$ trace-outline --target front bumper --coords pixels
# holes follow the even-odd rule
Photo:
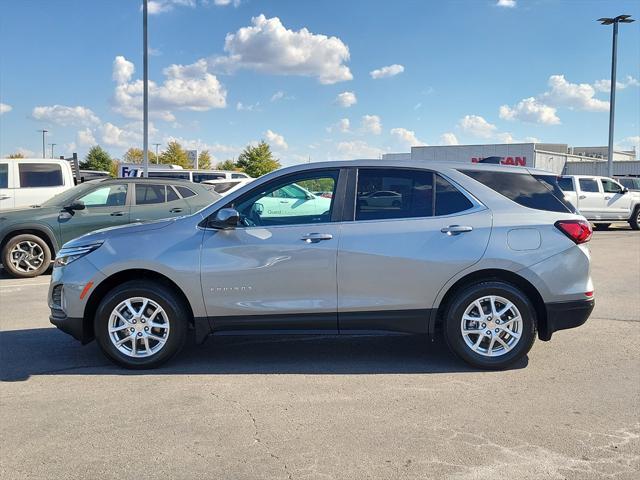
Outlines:
[[[584,324],[593,310],[596,302],[592,299],[574,301],[546,303],[545,305],[547,316],[546,325],[541,326],[538,337],[542,340],[550,340],[553,333],[560,330],[575,328]]]
[[[50,322],[60,330],[70,335],[81,342],[83,345],[88,343],[94,338],[88,334],[84,326],[84,318],[77,318],[67,317],[62,311],[55,309],[51,309],[51,314],[49,317]]]

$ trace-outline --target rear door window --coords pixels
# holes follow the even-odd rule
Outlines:
[[[64,185],[61,166],[54,163],[19,163],[18,168],[21,188],[30,187],[55,187]]]
[[[439,175],[436,175],[435,210],[435,215],[450,215],[462,212],[473,207],[473,203],[455,187],[448,181]]]
[[[532,175],[527,173],[494,171],[468,170],[461,170],[461,172],[481,183],[520,205],[533,209],[558,212],[569,212],[573,211],[563,199],[563,195],[557,186],[557,194],[548,184],[554,180],[547,178],[538,179]],[[552,176],[540,176],[544,177],[554,177]]]
[[[597,181],[594,179],[590,179],[583,178],[579,179],[580,190],[583,192],[599,192]]]
[[[174,187],[168,185],[167,188],[167,196],[166,201],[169,202],[179,200],[180,198],[176,191]]]
[[[157,184],[136,184],[135,193],[136,201],[136,205],[144,205],[164,203],[166,199],[165,189],[165,185]]]
[[[192,190],[187,187],[181,186],[175,186],[175,187],[182,197],[183,198],[188,198],[196,195],[196,193]]]

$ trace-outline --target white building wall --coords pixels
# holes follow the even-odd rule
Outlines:
[[[453,161],[465,163],[471,163],[487,157],[496,156],[502,157],[504,163],[508,164],[521,165],[533,167],[534,157],[534,143],[524,143],[522,144],[497,144],[475,145],[443,146],[411,147],[411,160],[439,161]]]

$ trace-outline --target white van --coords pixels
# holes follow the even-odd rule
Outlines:
[[[74,186],[75,184],[71,165],[68,161],[60,159],[0,159],[0,210],[17,208],[40,204],[57,194]]]
[[[204,170],[184,169],[178,166],[160,165],[159,164],[149,165],[149,178],[167,178],[188,180],[195,183],[200,183],[205,181],[216,180],[247,179],[252,179],[249,175],[243,172],[219,170]],[[139,164],[134,164],[126,163],[119,166],[119,177],[143,177],[143,167]]]

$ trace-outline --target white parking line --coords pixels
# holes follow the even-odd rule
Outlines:
[[[16,284],[4,285],[0,285],[0,288],[19,288],[29,286],[38,286],[49,285],[49,281],[45,283],[34,283]]]

